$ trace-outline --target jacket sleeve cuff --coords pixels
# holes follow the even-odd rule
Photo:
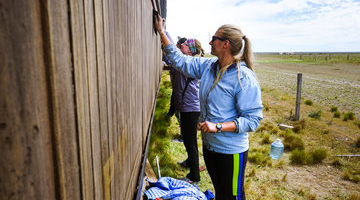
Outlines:
[[[235,123],[236,127],[236,128],[235,132],[238,133],[239,131],[239,125],[237,120],[236,119],[232,121]]]
[[[256,130],[260,123],[260,121],[262,118],[255,116],[249,116],[245,117],[239,117],[239,118],[234,120],[237,127],[236,129],[237,133],[252,132],[253,132]]]

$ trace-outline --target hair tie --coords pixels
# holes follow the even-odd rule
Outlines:
[[[245,34],[242,38],[243,39],[247,38],[246,37]]]

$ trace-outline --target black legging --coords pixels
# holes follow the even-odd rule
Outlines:
[[[199,160],[198,152],[197,137],[197,127],[198,119],[200,115],[200,112],[181,112],[180,114],[180,118],[181,134],[183,138],[184,145],[186,149],[188,156],[186,163],[189,167],[190,168],[190,172],[186,177],[190,179],[192,181],[200,181]]]
[[[248,151],[243,152],[238,154],[222,154],[207,150],[203,145],[203,155],[207,170],[210,176],[214,186],[215,190],[215,199],[224,200],[244,200],[247,198],[245,197],[244,184],[245,171],[248,155]]]

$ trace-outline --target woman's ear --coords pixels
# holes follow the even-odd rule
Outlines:
[[[230,41],[229,40],[225,40],[223,47],[225,49],[230,48]]]

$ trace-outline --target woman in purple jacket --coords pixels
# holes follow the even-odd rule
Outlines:
[[[187,77],[179,71],[174,70],[172,83],[174,99],[175,109],[180,112],[180,121],[181,133],[183,140],[188,156],[186,160],[182,162],[179,162],[180,165],[185,166],[190,168],[190,173],[186,176],[185,180],[191,183],[200,181],[199,158],[198,154],[197,135],[197,125],[200,114],[199,86],[199,80],[193,78]],[[200,54],[202,56],[204,55],[204,51],[201,46],[200,42],[194,39],[181,38],[177,43],[177,47],[180,49],[182,53],[186,55],[193,56]]]

